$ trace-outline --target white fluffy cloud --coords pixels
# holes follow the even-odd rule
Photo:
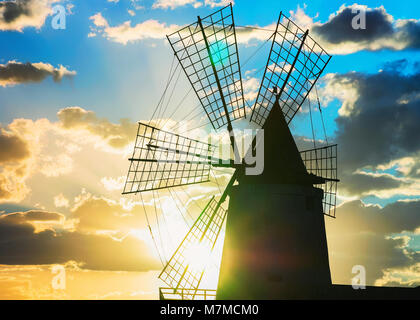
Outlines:
[[[155,1],[152,7],[152,8],[157,9],[157,8],[166,9],[170,8],[171,9],[175,9],[175,8],[187,5],[191,5],[195,8],[202,6],[202,2],[194,0],[158,0],[156,1]]]
[[[134,25],[133,26],[130,20],[126,21],[119,25],[111,26],[108,20],[101,13],[97,13],[89,18],[93,24],[91,27],[91,31],[87,37],[93,37],[101,33],[106,38],[111,41],[123,44],[145,40],[162,40],[166,39],[166,35],[170,34],[182,28],[182,26],[174,24],[169,25],[163,22],[152,19],[147,20]],[[269,38],[275,28],[275,23],[260,27],[260,29],[239,28],[236,30],[238,43],[247,44],[252,40],[263,41]]]
[[[234,2],[230,0],[206,0],[202,1],[196,0],[157,0],[153,3],[152,8],[155,9],[176,9],[174,8],[190,5],[195,8],[198,8],[204,5],[204,6],[208,6],[212,8],[219,7],[224,7],[228,5],[230,3],[234,4]]]
[[[54,203],[57,208],[63,207],[65,208],[69,207],[69,200],[61,193],[54,197]]]
[[[102,33],[104,37],[114,42],[125,44],[132,42],[149,39],[164,39],[168,33],[169,34],[175,31],[180,26],[172,25],[167,25],[156,20],[150,19],[132,26],[130,20],[116,26],[110,26],[107,20],[103,17],[100,12],[89,18],[92,20],[95,27],[91,28],[90,36],[96,35],[98,33]]]

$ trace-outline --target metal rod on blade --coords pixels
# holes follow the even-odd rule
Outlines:
[[[274,35],[270,50],[270,51],[264,72],[261,83],[264,81],[268,66],[269,66],[270,58],[271,53],[273,49],[276,37],[278,31],[278,27],[282,16],[282,10],[279,15],[275,30],[273,34]],[[250,122],[253,117],[255,110],[255,105],[254,107],[250,118]],[[257,97],[260,96],[262,86],[260,86],[257,96]],[[258,98],[256,99],[255,104],[256,106]]]
[[[212,68],[213,73],[215,77],[216,82],[221,99],[225,113],[227,121],[227,126],[229,133],[231,146],[232,146],[235,161],[240,162],[239,150],[237,149],[232,125],[224,96],[223,92],[218,75],[212,55],[209,45],[202,23],[200,16],[198,16],[198,23],[200,27],[203,37],[205,44],[210,60]]]
[[[226,199],[228,195],[230,192],[230,190],[237,178],[239,173],[237,172],[241,169],[236,169],[224,191],[218,203],[217,204],[213,213],[209,220],[208,224],[207,224],[202,236],[200,240],[200,242],[203,240],[210,225],[219,209],[221,205]]]
[[[293,71],[295,65],[297,61],[302,49],[307,36],[309,32],[307,29],[302,38],[302,40],[300,46],[293,62],[288,73],[280,91],[276,96],[276,100],[279,99],[279,98],[283,92]]]

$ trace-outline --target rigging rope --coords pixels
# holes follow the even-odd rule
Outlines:
[[[169,120],[170,119],[172,118],[178,109],[188,96],[191,92],[193,89],[191,86],[190,89],[188,91],[180,101],[177,105],[173,111],[166,120],[162,127],[163,128],[164,128]]]
[[[311,89],[308,82],[306,82],[306,89],[308,90],[307,98],[308,100],[309,109],[311,125],[313,141],[315,155],[315,159],[316,173],[318,173],[319,166],[318,165],[318,157],[316,147],[316,141],[314,128],[312,116],[312,109],[310,99],[310,91]],[[303,47],[303,52],[306,59],[306,61],[304,63],[304,68],[305,72],[306,80],[309,79],[307,70],[306,65],[310,59],[309,60],[309,55],[306,55],[305,50]]]
[[[174,76],[176,69],[172,75],[171,74],[175,58],[175,56],[173,56],[173,57],[169,74],[168,73],[168,78],[167,83],[164,90],[162,95],[158,102],[157,106],[156,106],[152,115],[150,118],[149,123],[148,122],[149,126],[151,122],[154,117],[154,116],[166,94],[166,92],[169,86],[170,82]]]
[[[210,172],[212,173],[215,180],[220,193],[222,194],[222,192],[216,176],[211,167]]]
[[[177,208],[186,224],[189,229],[190,227],[190,226],[187,220],[182,212],[182,210],[178,207],[178,203],[177,202],[172,194],[172,193],[171,189],[168,189],[170,193],[172,198],[174,201]],[[190,217],[192,220],[193,222],[193,219],[191,215]]]
[[[308,105],[309,109],[310,117],[311,124],[312,134],[314,149],[316,149],[316,140],[315,135],[313,122],[312,115],[311,107],[310,94],[308,94]]]
[[[191,199],[192,201],[200,210],[201,211],[204,209],[198,204],[194,198],[190,196],[184,188],[184,186],[180,186],[181,190],[187,195],[187,197]]]
[[[159,120],[158,125],[159,126],[163,120],[163,117],[165,114],[171,99],[173,95],[179,80],[181,73],[182,69],[180,67],[179,72],[177,78],[174,85],[173,86],[171,93],[167,101],[165,108],[161,108],[162,110],[162,112]],[[177,68],[179,64],[178,62],[177,66]]]
[[[168,225],[163,208],[161,202],[161,198],[158,190],[156,190],[157,196],[161,210],[161,214],[163,218],[165,227],[168,234],[169,241],[172,243],[173,243],[172,237],[169,230]]]
[[[329,146],[328,137],[326,131],[325,125],[323,117],[323,114],[320,102],[317,87],[315,83],[315,89],[318,105],[318,107],[320,112],[322,124],[325,138],[327,146],[328,144]]]
[[[149,230],[154,244],[159,257],[159,259],[163,267],[165,265],[162,258],[159,250],[157,244],[157,242],[153,234],[152,230],[148,217],[144,200],[141,193],[140,194],[141,199],[145,214],[148,227]]]
[[[166,266],[167,260],[167,256],[165,248],[163,244],[159,221],[157,212],[156,201],[154,193],[154,190],[152,190],[153,200],[154,207],[155,213],[155,217],[157,222],[158,232],[160,242],[160,246],[161,245],[164,258],[165,264]]]

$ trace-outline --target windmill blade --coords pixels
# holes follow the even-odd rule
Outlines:
[[[253,107],[250,121],[254,122],[262,127],[266,120],[275,101],[275,90],[280,89],[280,94],[279,103],[288,125],[302,105],[314,85],[322,73],[331,58],[329,54],[302,29],[287,17],[280,13],[271,48],[257,98]]]
[[[334,145],[326,146],[308,150],[301,151],[300,154],[308,172],[324,179],[325,183],[314,185],[317,187],[322,188],[324,192],[323,203],[323,210],[324,214],[335,218],[337,185],[339,181],[337,178],[337,144]]]
[[[229,5],[202,19],[175,32],[167,37],[176,56],[208,117],[214,129],[218,129],[226,124],[230,125],[230,121],[245,117],[245,106],[236,37],[232,7]]]
[[[138,130],[132,158],[129,159],[130,165],[124,189],[122,194],[127,194],[192,184],[198,183],[209,182],[211,163],[215,159],[211,157],[215,149],[214,145],[208,144],[159,129],[150,125],[139,122]]]
[[[195,294],[199,286],[206,267],[204,261],[198,261],[205,258],[206,256],[210,256],[217,240],[227,213],[221,206],[222,198],[218,203],[213,196],[193,225],[160,274],[159,278],[164,281],[167,285],[175,290],[183,290],[183,297],[187,299],[194,299]]]

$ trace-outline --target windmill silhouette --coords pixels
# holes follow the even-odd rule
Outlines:
[[[250,120],[264,129],[264,142],[255,138],[248,152],[253,152],[257,143],[264,143],[264,172],[259,175],[246,175],[245,170],[248,165],[243,160],[240,164],[232,160],[228,164],[212,156],[215,146],[162,130],[149,124],[140,123],[133,155],[123,194],[135,193],[209,181],[210,167],[234,167],[235,171],[220,198],[212,197],[181,243],[163,269],[159,277],[176,293],[181,294],[183,298],[196,299],[205,268],[194,268],[185,256],[190,248],[199,245],[209,251],[213,250],[228,212],[226,244],[223,254],[218,297],[242,297],[241,292],[247,292],[245,297],[264,297],[260,291],[253,294],[240,288],[240,283],[255,271],[270,282],[289,283],[307,283],[305,266],[316,267],[322,275],[314,278],[319,282],[331,285],[323,213],[335,216],[336,172],[336,145],[299,152],[288,126],[306,99],[331,57],[304,31],[281,13],[274,33],[270,52],[263,78]],[[232,7],[230,5],[206,17],[202,18],[167,37],[175,54],[210,121],[215,130],[226,126],[229,134],[231,147],[236,160],[240,157],[231,121],[246,117],[245,104]],[[296,255],[305,255],[308,261],[292,261],[303,268],[292,272],[280,263],[286,257],[291,262],[290,254],[293,249]],[[257,266],[258,254],[250,260],[246,253],[251,250],[258,252],[271,250],[264,266]],[[297,229],[293,237],[290,230],[282,233],[275,231],[267,238],[268,227],[286,229],[286,221],[290,228]],[[229,209],[225,210],[222,205],[229,195]],[[271,274],[270,268],[280,270],[280,274]],[[259,277],[253,277],[261,286],[264,282]],[[252,226],[258,226],[260,231],[252,233]],[[253,234],[244,240],[242,232]],[[308,249],[313,250],[309,258]],[[318,188],[313,185],[322,186],[324,190]]]
[[[217,146],[160,129],[151,123],[139,123],[137,137],[123,194],[134,194],[210,181],[211,167],[227,167],[235,170],[220,197],[212,197],[164,267],[159,277],[168,287],[160,289],[160,299],[269,299],[312,296],[324,292],[332,286],[324,221],[324,215],[335,218],[337,183],[337,145],[324,145],[300,152],[290,130],[289,125],[301,108],[331,58],[309,34],[280,12],[275,30],[270,37],[272,43],[259,90],[249,121],[263,129],[264,135],[254,137],[247,153],[254,153],[261,142],[264,146],[264,171],[257,175],[246,174],[248,168],[256,167],[240,157],[232,122],[246,117],[245,103],[232,6],[229,5],[167,36],[175,55],[214,129],[227,128],[233,159],[227,162],[213,156]],[[217,291],[199,288],[207,265],[198,261],[205,255],[211,255],[226,219],[226,232]],[[197,250],[201,253],[193,262],[191,257]],[[223,206],[228,196],[229,202],[228,209]]]

